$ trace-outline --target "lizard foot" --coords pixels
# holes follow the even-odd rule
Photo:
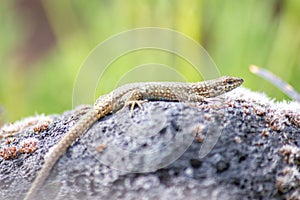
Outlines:
[[[130,117],[132,117],[134,107],[136,106],[134,105],[138,105],[140,109],[142,109],[143,111],[142,103],[146,102],[148,100],[129,100],[131,101],[127,101],[124,107],[130,106]]]

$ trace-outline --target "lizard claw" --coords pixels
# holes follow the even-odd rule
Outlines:
[[[131,101],[127,101],[124,107],[126,106],[130,106],[130,117],[132,117],[134,107],[136,106],[134,105],[138,105],[140,109],[144,110],[143,109],[142,103],[146,102],[148,100],[129,100]]]

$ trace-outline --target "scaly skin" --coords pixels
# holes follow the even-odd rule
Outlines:
[[[93,108],[82,117],[63,137],[53,149],[49,152],[41,169],[38,173],[30,189],[27,193],[24,200],[32,200],[38,192],[48,177],[53,167],[59,159],[67,150],[75,140],[85,133],[88,128],[99,119],[107,115],[108,113],[117,111],[128,105],[132,105],[131,108],[136,104],[141,107],[141,102],[146,101],[174,101],[197,102],[204,100],[206,98],[215,97],[237,88],[239,86],[243,83],[243,79],[240,78],[224,76],[219,78],[202,82],[191,83],[173,82],[155,82],[135,83],[124,85],[109,93],[98,98],[95,103]]]

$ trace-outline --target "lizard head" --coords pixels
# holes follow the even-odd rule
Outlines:
[[[224,92],[227,92],[232,90],[238,87],[244,82],[242,78],[232,77],[228,76],[225,76],[221,77],[215,80],[220,84],[216,84],[220,86],[217,86],[217,90],[224,90]]]
[[[207,97],[213,97],[218,96],[225,93],[230,91],[238,87],[243,83],[243,79],[235,77],[225,76],[224,76],[211,80],[210,80],[203,82],[203,85],[200,81],[199,83],[201,84],[195,84],[194,86],[195,92],[202,96]]]

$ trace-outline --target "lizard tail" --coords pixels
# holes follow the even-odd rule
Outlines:
[[[58,144],[53,147],[53,149],[48,152],[48,154],[45,159],[45,163],[43,165],[41,169],[38,173],[34,181],[29,190],[26,194],[24,200],[30,200],[37,199],[39,198],[35,198],[42,187],[44,183],[48,177],[53,167],[59,159],[66,151],[69,146],[91,126],[94,122],[98,120],[99,117],[97,112],[95,110],[91,109],[66,133],[58,143]]]

